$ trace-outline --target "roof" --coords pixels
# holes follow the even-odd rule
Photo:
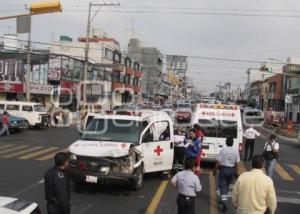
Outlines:
[[[38,104],[42,105],[43,104],[32,102],[18,101],[0,101],[0,103],[1,103],[16,104],[14,103],[18,104],[17,103],[30,105],[34,105]]]

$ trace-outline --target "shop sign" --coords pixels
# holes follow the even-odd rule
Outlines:
[[[79,84],[77,82],[69,81],[61,81],[61,93],[68,94],[71,92],[73,93],[71,94],[77,94],[77,88]]]
[[[47,85],[35,84],[31,84],[30,87],[30,93],[35,94],[40,94],[51,95],[49,94],[53,93],[54,89],[54,86],[52,85]]]
[[[17,93],[23,93],[25,92],[24,87],[24,85],[20,83],[19,84],[15,83],[0,83],[0,92],[4,92]]]
[[[51,81],[60,81],[61,77],[61,71],[57,69],[52,69],[54,70],[50,70],[48,74],[48,80]]]
[[[103,85],[100,85],[95,84],[91,85],[87,85],[87,94],[92,95],[101,95],[103,91]]]

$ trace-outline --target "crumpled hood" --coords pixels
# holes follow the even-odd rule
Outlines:
[[[90,141],[78,140],[69,147],[69,152],[73,153],[73,154],[81,156],[100,157],[120,157],[128,155],[131,143],[116,142],[108,141]]]

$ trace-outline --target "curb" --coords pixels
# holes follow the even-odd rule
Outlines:
[[[283,140],[288,141],[293,143],[297,143],[298,144],[299,142],[297,138],[291,138],[280,135],[279,135],[272,130],[268,129],[264,127],[261,127],[261,129],[272,134],[276,134],[278,137],[279,138]]]

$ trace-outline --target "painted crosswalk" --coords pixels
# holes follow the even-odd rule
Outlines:
[[[52,147],[48,147],[37,145],[33,146],[35,145],[5,144],[0,144],[0,159],[9,159],[26,160],[45,161],[52,160],[57,152],[66,152],[67,148]]]

